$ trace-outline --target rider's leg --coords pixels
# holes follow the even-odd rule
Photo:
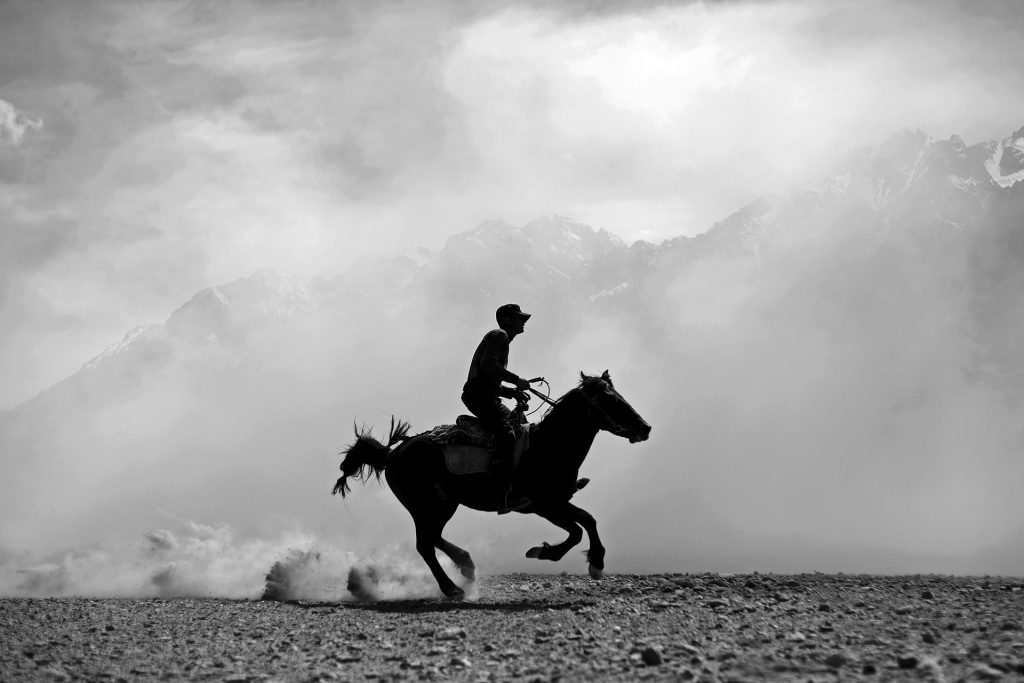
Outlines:
[[[513,456],[516,438],[510,422],[512,413],[497,396],[479,396],[465,391],[462,396],[463,403],[480,421],[483,426],[494,436],[495,444],[496,466],[494,473],[496,492],[496,506],[500,514],[525,506],[530,501],[518,501],[520,505],[510,506],[510,496],[514,469]]]
[[[496,463],[495,476],[497,484],[498,497],[497,504],[499,514],[520,510],[530,505],[531,501],[520,493],[516,487],[514,464],[514,452],[516,441],[516,435],[510,425],[506,429],[498,432],[496,436]]]

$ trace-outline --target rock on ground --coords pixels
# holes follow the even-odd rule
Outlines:
[[[0,681],[125,681],[148,680],[284,681],[495,680],[548,681],[621,680],[746,681],[921,681],[1021,680],[1024,676],[1024,583],[1021,579],[921,576],[659,574],[655,575],[611,575],[597,582],[584,575],[515,575],[481,578],[477,600],[458,603],[436,600],[381,602],[299,603],[210,599],[95,600],[91,599],[0,599]]]

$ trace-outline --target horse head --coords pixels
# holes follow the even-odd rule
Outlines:
[[[614,387],[608,371],[606,370],[599,376],[590,376],[580,373],[581,379],[578,389],[588,406],[589,418],[596,427],[627,439],[632,443],[648,440],[652,428],[621,395]]]

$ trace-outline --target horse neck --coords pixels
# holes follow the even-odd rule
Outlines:
[[[535,445],[542,445],[544,449],[557,454],[560,461],[573,464],[578,468],[586,457],[598,432],[597,428],[584,419],[578,405],[580,398],[565,395],[538,424],[538,432],[532,440]]]

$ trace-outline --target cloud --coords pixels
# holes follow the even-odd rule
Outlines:
[[[1024,59],[1012,19],[955,3],[663,3],[461,4],[438,1],[381,4],[295,2],[283,4],[220,3],[215,10],[184,2],[144,3],[6,4],[0,22],[0,82],[6,97],[47,124],[24,134],[15,159],[0,164],[0,177],[17,182],[18,192],[0,201],[4,246],[20,266],[8,275],[8,298],[0,306],[0,326],[11,331],[2,355],[19,360],[53,348],[52,363],[10,361],[3,369],[7,406],[67,374],[129,328],[160,319],[199,288],[270,267],[299,273],[336,272],[352,259],[422,244],[437,249],[448,235],[495,216],[519,223],[549,212],[570,215],[636,240],[698,233],[755,197],[819,175],[846,149],[882,139],[906,125],[940,136],[958,132],[970,142],[998,138],[1019,127],[1024,94],[1016,64]],[[78,320],[54,337],[53,320]]]
[[[464,27],[446,62],[445,85],[461,106],[482,194],[497,204],[555,208],[574,215],[592,211],[596,202],[635,208],[628,221],[611,211],[595,222],[630,237],[703,232],[714,221],[758,196],[822,174],[839,154],[852,147],[873,144],[905,126],[919,127],[941,137],[950,134],[1002,136],[1019,125],[1008,109],[997,128],[987,107],[980,113],[976,102],[1010,98],[1015,113],[1021,110],[1020,94],[1007,94],[1004,83],[1021,79],[1007,65],[1024,56],[1005,33],[982,22],[964,20],[946,6],[937,17],[912,4],[862,6],[836,3],[699,3],[566,21],[561,14],[518,8],[478,19]],[[970,54],[998,34],[1003,62]],[[675,221],[643,208],[661,204],[681,208]]]
[[[11,103],[0,98],[0,146],[7,145],[15,147],[21,144],[24,137],[30,131],[43,129],[43,120],[31,117],[20,111]]]

